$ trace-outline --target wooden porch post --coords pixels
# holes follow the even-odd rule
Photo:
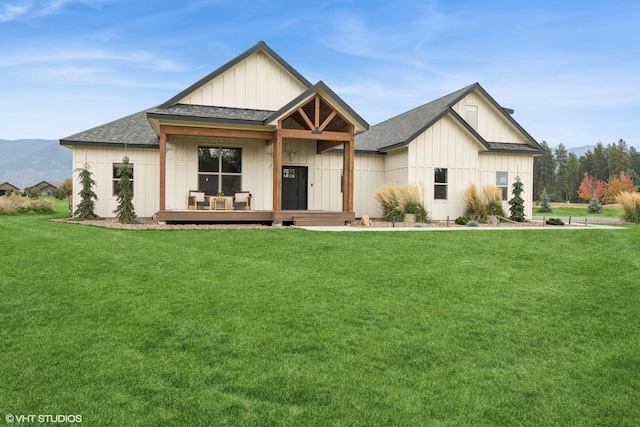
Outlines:
[[[282,209],[282,147],[283,149],[282,133],[280,129],[281,124],[280,123],[276,132],[276,137],[273,146],[273,203],[272,210],[279,213]]]
[[[159,143],[160,157],[159,185],[160,186],[159,201],[159,211],[164,211],[166,208],[166,135],[163,125],[160,129]]]
[[[345,141],[344,145],[343,156],[343,199],[342,203],[343,207],[342,212],[353,212],[354,184],[354,145],[354,136],[352,133],[349,141]]]

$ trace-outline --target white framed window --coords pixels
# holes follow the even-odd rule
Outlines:
[[[448,169],[444,168],[436,168],[434,174],[434,200],[447,200],[448,174]]]
[[[113,163],[112,166],[113,196],[117,197],[120,191],[120,178],[118,174],[118,170],[123,166],[123,163]],[[128,168],[131,172],[131,179],[130,179],[132,194],[134,187],[134,167],[132,163],[128,163]]]
[[[477,130],[478,122],[478,106],[476,105],[465,105],[465,120],[472,128]]]
[[[219,194],[232,195],[241,190],[242,182],[242,148],[220,147],[198,147],[198,190],[203,191],[208,195],[215,195]]]
[[[496,186],[501,189],[502,193],[502,200],[505,201],[508,199],[508,172],[502,171],[497,171],[496,174]]]

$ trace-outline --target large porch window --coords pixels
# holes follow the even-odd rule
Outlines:
[[[198,190],[203,191],[209,195],[217,195],[219,194],[232,195],[241,190],[242,184],[242,170],[241,166],[242,156],[242,152],[241,148],[218,147],[198,147]]]

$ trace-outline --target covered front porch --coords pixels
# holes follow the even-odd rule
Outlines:
[[[354,206],[354,134],[360,129],[323,84],[319,84],[279,111],[238,111],[232,108],[219,109],[199,108],[196,116],[192,107],[186,108],[180,105],[152,111],[147,115],[159,138],[159,206],[157,217],[159,221],[171,223],[244,223],[251,222],[272,224],[319,225],[342,225],[355,219]],[[231,173],[224,173],[224,158],[220,154],[220,189],[228,196],[223,180],[235,175],[237,191],[251,191],[254,199],[251,210],[189,210],[182,204],[190,190],[207,191],[207,196],[217,196],[202,182],[206,178],[198,162],[198,153],[213,147],[221,153],[233,151],[242,164]],[[302,182],[298,191],[305,193],[300,202],[292,204],[286,193],[291,193],[292,177],[308,173],[310,177]],[[236,123],[228,118],[240,115],[245,118]],[[202,118],[207,114],[225,114],[227,118],[209,116]]]

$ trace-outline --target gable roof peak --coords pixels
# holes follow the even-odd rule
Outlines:
[[[263,41],[259,41],[257,44],[247,50],[212,72],[199,80],[195,83],[179,93],[159,106],[159,108],[167,108],[174,105],[186,96],[196,90],[257,52],[262,51],[288,72],[304,86],[308,88],[312,86],[311,82],[304,77]]]

